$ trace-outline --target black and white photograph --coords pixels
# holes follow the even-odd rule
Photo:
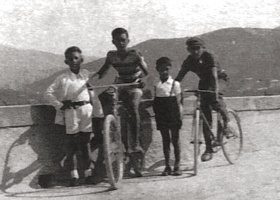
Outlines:
[[[203,0],[197,1],[179,0],[12,0],[0,0],[0,72],[0,200],[38,199],[43,200],[104,200],[267,200],[280,200],[280,173],[278,169],[280,165],[280,50],[280,0]]]

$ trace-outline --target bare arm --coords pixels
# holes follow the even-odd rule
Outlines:
[[[144,74],[144,76],[141,72],[142,76],[140,74],[141,77],[138,78],[144,77],[148,75],[148,68],[143,56],[140,56],[139,59],[139,65]]]
[[[93,72],[89,73],[89,79],[86,84],[88,88],[89,87],[90,87],[94,81],[93,82],[94,77],[98,76],[98,79],[100,79],[104,77],[107,73],[111,67],[112,66],[109,61],[108,56],[107,57],[105,62],[98,72]]]
[[[181,118],[182,120],[183,114],[183,106],[182,101],[183,101],[182,97],[182,93],[180,84],[179,82],[175,82],[174,90],[176,97],[177,103],[179,107],[179,110]]]
[[[99,75],[99,79],[103,78],[107,73],[112,66],[110,61],[109,61],[108,57],[107,57],[105,62],[101,68],[93,77],[97,75]]]

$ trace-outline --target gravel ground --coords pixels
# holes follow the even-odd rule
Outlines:
[[[110,199],[116,200],[121,199],[125,200],[138,199],[158,199],[162,200],[167,199],[174,199],[179,200],[183,199],[206,200],[243,199],[241,200],[252,199],[280,199],[280,186],[278,183],[280,179],[280,173],[279,169],[280,163],[280,133],[280,127],[276,125],[280,122],[280,111],[265,111],[261,112],[248,112],[240,113],[244,134],[244,151],[238,162],[230,166],[223,156],[222,152],[218,152],[212,160],[206,163],[199,162],[198,176],[193,176],[191,171],[184,171],[182,176],[176,177],[172,176],[164,177],[159,176],[160,168],[157,174],[146,174],[143,178],[127,179],[123,180],[121,187],[117,190],[112,191],[108,190],[108,184],[104,183],[94,186],[82,186],[74,188],[65,188],[41,189],[33,190],[20,187],[15,189],[10,193],[0,194],[0,199],[38,199],[42,200],[47,199]]]

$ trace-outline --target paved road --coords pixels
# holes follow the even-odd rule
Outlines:
[[[38,199],[42,200],[47,199],[65,199],[69,200],[76,199],[109,199],[116,200],[121,199],[125,200],[138,199],[158,199],[162,200],[169,199],[174,199],[178,200],[185,199],[210,200],[263,199],[275,200],[280,199],[280,187],[279,183],[280,179],[280,126],[276,126],[280,123],[280,111],[267,111],[263,112],[254,112],[240,113],[243,123],[244,136],[245,136],[244,152],[238,163],[234,165],[229,165],[220,151],[211,161],[204,163],[199,163],[199,170],[197,176],[192,176],[192,171],[184,171],[183,175],[179,177],[167,176],[169,177],[153,176],[146,176],[142,178],[134,179],[125,179],[120,189],[113,191],[108,191],[108,183],[103,183],[96,186],[84,186],[73,188],[34,189],[20,188],[16,189],[17,192],[1,194],[0,199]]]

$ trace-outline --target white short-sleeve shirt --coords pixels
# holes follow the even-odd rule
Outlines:
[[[179,82],[174,80],[170,75],[166,82],[158,81],[155,85],[155,97],[164,97],[175,96],[181,93],[181,89],[180,84]],[[174,82],[173,90],[172,88],[173,83]],[[170,90],[172,89],[172,91]]]
[[[88,104],[74,108],[67,109],[63,111],[60,110],[63,104],[62,101],[69,100],[73,102],[84,101],[90,101],[90,96],[86,84],[89,78],[89,72],[85,69],[81,69],[79,73],[77,74],[72,73],[70,70],[66,72],[58,77],[56,79],[48,88],[45,93],[46,97],[49,101],[57,110],[56,114],[55,123],[57,124],[66,125],[66,134],[75,134],[79,132],[92,132],[92,125],[91,121],[93,110],[92,105],[88,103]]]

